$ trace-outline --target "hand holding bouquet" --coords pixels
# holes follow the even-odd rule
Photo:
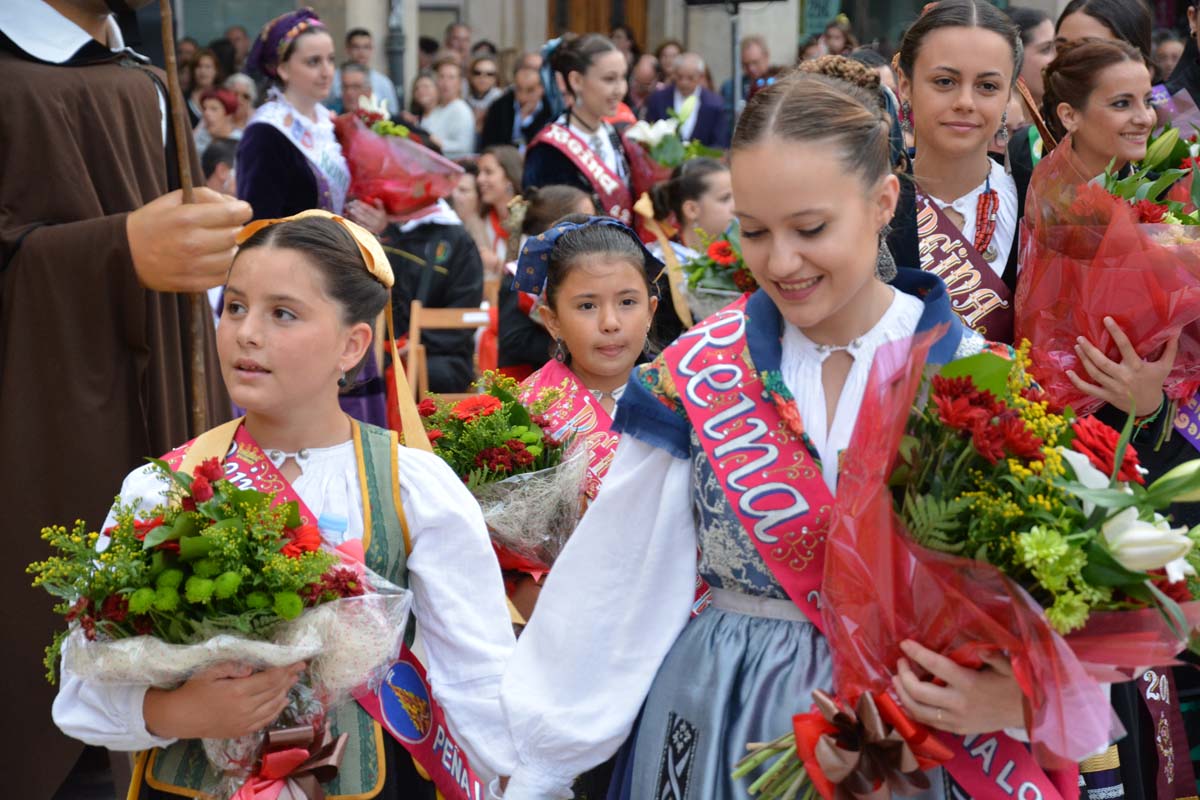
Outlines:
[[[256,670],[308,662],[306,676],[293,689],[280,720],[318,730],[334,708],[350,699],[353,689],[380,679],[401,645],[411,595],[365,569],[361,562],[321,548],[321,533],[311,521],[302,520],[296,502],[276,503],[273,495],[231,484],[217,460],[209,459],[187,475],[156,459],[153,467],[169,485],[164,503],[146,515],[127,505],[116,509],[116,525],[99,535],[78,522],[72,531],[52,526],[41,534],[58,553],[29,567],[35,583],[63,600],[55,609],[70,623],[46,651],[50,680],[60,656],[65,670],[85,681],[172,688],[203,671],[221,664],[240,664]],[[264,732],[232,740],[205,740],[205,750],[216,769],[230,773],[238,785],[251,774],[263,745]],[[213,791],[227,797],[237,786],[232,782]]]
[[[351,182],[347,193],[372,206],[379,200],[392,221],[401,220],[450,194],[463,171],[458,165],[411,139],[407,129],[392,122],[387,115],[386,103],[382,100],[379,106],[368,104],[363,97],[360,110],[343,114],[334,119],[335,133],[340,143],[351,173]]]
[[[1080,335],[1115,362],[1122,362],[1119,347],[1103,321],[1111,316],[1144,359],[1156,360],[1169,340],[1179,338],[1179,349],[1165,387],[1171,400],[1188,399],[1200,382],[1200,333],[1195,324],[1200,318],[1200,214],[1196,210],[1200,186],[1193,174],[1200,145],[1181,139],[1177,130],[1169,129],[1149,144],[1146,159],[1130,177],[1121,178],[1110,170],[1092,182],[1085,176],[1068,138],[1037,166],[1032,180],[1021,240],[1021,268],[1016,297],[1016,338],[1031,340],[1034,377],[1058,405],[1070,405],[1082,414],[1095,412],[1104,402],[1077,389],[1066,374],[1069,369],[1089,381],[1075,350]]]
[[[549,568],[578,522],[587,460],[585,448],[549,435],[542,414],[557,398],[550,389],[526,406],[517,399],[519,389],[516,380],[488,371],[475,386],[484,392],[453,403],[427,398],[418,406],[435,453],[447,461],[479,501],[504,567],[543,571]]]
[[[799,776],[829,799],[838,785],[875,764],[864,756],[844,772],[834,769],[850,739],[827,738],[839,712],[852,720],[860,741],[873,735],[909,749],[902,769],[872,773],[897,791],[921,783],[914,770],[946,760],[930,732],[906,717],[890,693],[904,639],[912,639],[970,669],[997,655],[1009,660],[1026,700],[1033,754],[1048,767],[1076,762],[1107,744],[1114,733],[1107,697],[1096,682],[1126,680],[1137,667],[1171,664],[1200,618],[1188,588],[1200,563],[1193,532],[1174,528],[1157,513],[1171,503],[1196,497],[1200,478],[1194,463],[1146,488],[1128,439],[1093,419],[1078,420],[1055,410],[1027,373],[1027,354],[1022,350],[1013,361],[990,352],[951,363],[928,382],[921,371],[930,342],[928,334],[910,349],[907,341],[879,350],[838,486],[837,515],[828,538],[822,591],[825,631],[832,650],[838,698],[797,716],[793,734],[755,750],[740,767],[746,773],[776,757],[774,788],[789,788]]]

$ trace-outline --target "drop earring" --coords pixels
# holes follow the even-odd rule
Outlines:
[[[564,363],[567,359],[567,353],[564,340],[558,337],[555,341],[555,348],[553,354],[554,360],[560,363]]]
[[[884,283],[890,283],[898,274],[897,265],[887,243],[887,238],[892,229],[890,222],[882,227],[879,232],[879,249],[876,267],[876,277]]]
[[[1009,130],[1007,125],[1008,121],[1008,117],[1007,110],[1005,110],[1002,115],[1000,128],[997,133],[997,137],[1001,143],[1009,141],[1010,135]]]
[[[913,133],[912,109],[911,104],[906,100],[901,103],[900,114],[900,124],[903,131],[909,133]]]
[[[348,382],[345,371],[342,371],[341,377],[338,379],[337,384],[339,388],[345,388],[348,386]]]

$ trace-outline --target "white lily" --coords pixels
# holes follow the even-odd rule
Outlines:
[[[685,121],[690,118],[698,102],[698,93],[694,93],[686,100],[685,100],[681,107],[676,113],[678,120]]]
[[[369,113],[377,113],[382,115],[384,119],[390,119],[391,115],[388,112],[388,101],[382,98],[376,99],[373,94],[366,94],[359,97],[358,104],[360,109]]]
[[[675,134],[679,123],[671,118],[657,121],[652,124],[645,121],[639,121],[625,131],[626,138],[644,145],[648,148],[652,148],[656,146],[667,136]]]
[[[1087,456],[1071,449],[1059,446],[1057,450],[1070,466],[1075,475],[1076,480],[1086,488],[1091,489],[1103,489],[1108,488],[1110,484],[1108,476],[1095,467]],[[1082,500],[1084,516],[1090,516],[1095,508],[1094,504],[1087,500]]]
[[[1114,558],[1128,570],[1141,572],[1170,567],[1168,575],[1175,571],[1181,580],[1186,571],[1187,564],[1179,564],[1191,549],[1192,541],[1187,535],[1187,528],[1171,528],[1166,519],[1157,514],[1154,522],[1139,520],[1137,508],[1126,508],[1107,520],[1102,526],[1101,531]]]
[[[1200,469],[1200,459],[1195,459],[1176,466],[1156,480],[1148,489],[1152,490],[1164,482],[1183,477],[1190,477]],[[1190,503],[1200,501],[1200,488],[1190,492],[1186,492],[1171,498],[1172,502],[1179,503],[1183,502]]]

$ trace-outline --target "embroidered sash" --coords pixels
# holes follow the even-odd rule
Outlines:
[[[831,520],[834,498],[823,480],[822,473],[799,433],[799,425],[785,420],[752,362],[747,344],[747,321],[744,298],[685,333],[662,353],[686,413],[733,509],[765,563],[790,598],[819,630],[824,631],[819,592],[823,576],[824,544]],[[956,754],[946,766],[953,778],[974,798],[1012,796],[1029,799],[1062,800],[1062,795],[1025,747],[999,731],[985,736],[955,737],[941,732],[938,737]]]
[[[326,183],[328,188],[318,187],[320,206],[340,215],[343,210],[350,181],[349,169],[335,136],[332,122],[326,109],[318,104],[316,112],[321,119],[315,122],[294,110],[279,93],[274,93],[271,100],[260,107],[246,125],[267,124],[278,130],[302,153],[312,166],[318,177]]]
[[[590,392],[566,365],[556,360],[551,360],[521,384],[521,401],[527,403],[533,401],[544,390],[557,390],[562,396],[543,413],[549,423],[548,433],[560,442],[570,437],[584,438],[588,449],[588,463],[585,492],[588,502],[593,501],[613,459],[620,435],[612,431],[612,419]]]
[[[1181,435],[1196,449],[1200,451],[1200,398],[1194,396],[1186,401],[1181,401],[1178,406],[1173,424],[1176,431]]]
[[[629,188],[624,181],[603,162],[584,141],[568,128],[554,122],[542,129],[530,144],[531,148],[542,144],[552,147],[564,155],[590,182],[599,198],[604,212],[626,224],[631,223],[632,196]]]
[[[486,796],[486,784],[478,778],[470,766],[468,757],[449,730],[443,710],[433,695],[423,666],[407,646],[403,646],[396,662],[389,669],[378,691],[358,690],[355,696],[362,708],[406,749],[446,800],[469,800]],[[240,488],[275,493],[275,503],[295,501],[303,523],[316,523],[316,517],[243,426],[239,424],[223,460],[227,479]],[[207,455],[201,452],[193,452],[186,446],[163,457],[175,468],[187,457],[187,462],[193,465]],[[404,528],[405,547],[409,547],[407,527]],[[231,427],[240,419],[220,429]],[[364,496],[364,508],[369,501]],[[398,495],[395,501],[399,510]]]
[[[918,188],[916,192],[916,215],[921,269],[934,273],[942,279],[950,296],[951,306],[967,326],[991,341],[1011,343],[1014,333],[1014,309],[1011,292],[994,270],[943,211]]]

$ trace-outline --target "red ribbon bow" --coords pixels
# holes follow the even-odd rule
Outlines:
[[[336,777],[345,751],[348,734],[343,734],[334,739],[326,721],[319,739],[313,726],[293,727],[266,732],[267,739],[258,769],[247,780],[231,800],[276,800],[290,785],[300,792],[306,800],[326,800],[323,785]]]

